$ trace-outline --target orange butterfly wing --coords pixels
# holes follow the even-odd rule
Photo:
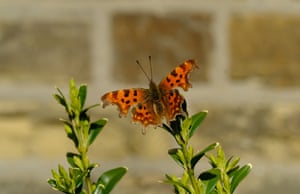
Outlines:
[[[146,90],[148,89],[138,88],[131,88],[133,89],[128,89],[118,90],[110,92],[107,93],[102,96],[101,99],[103,102],[103,108],[110,104],[114,104],[117,105],[120,112],[119,116],[126,116],[130,107],[138,103],[143,102],[146,94]]]
[[[151,124],[152,125],[158,125],[161,121],[161,117],[155,113],[154,109],[153,108],[153,104],[148,101],[143,102],[145,103],[140,103],[135,107],[132,110],[132,115],[133,113],[132,120],[135,122],[141,122],[143,125],[145,127]]]
[[[180,114],[184,112],[182,109],[182,105],[184,101],[185,100],[183,96],[181,96],[178,90],[173,88],[179,87],[183,88],[186,92],[191,86],[188,79],[189,74],[193,69],[198,68],[194,60],[187,60],[182,64],[177,67],[160,82],[159,86],[164,93],[162,98],[164,104],[166,108],[166,117],[168,121],[174,119],[177,114]]]
[[[128,110],[133,106],[134,106],[132,110],[132,120],[135,122],[141,122],[145,127],[149,125],[149,124],[156,125],[160,123],[161,119],[158,115],[154,112],[153,105],[151,102],[151,96],[149,90],[150,89],[136,88],[131,88],[133,89],[128,89],[118,90],[106,93],[100,98],[103,102],[103,108],[110,104],[114,104],[117,105],[120,112],[120,118],[121,116],[125,116],[128,114]]]
[[[183,96],[182,97],[177,89],[173,89],[173,90],[168,91],[166,95],[163,96],[163,102],[165,106],[166,111],[165,115],[168,121],[174,119],[177,114],[180,114],[184,112],[182,109],[182,104],[184,101],[185,100]]]
[[[187,60],[182,64],[177,67],[166,77],[160,82],[159,87],[160,87],[167,91],[177,87],[181,87],[182,88],[186,91],[191,87],[191,85],[188,80],[189,73],[195,68],[198,68],[194,60]]]

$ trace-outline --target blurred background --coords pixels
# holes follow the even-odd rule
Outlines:
[[[65,116],[63,108],[56,103],[52,96],[57,85],[67,96],[69,79],[73,77],[78,84],[83,83],[88,84],[88,104],[100,103],[100,96],[108,91],[125,88],[138,87],[148,87],[148,81],[134,61],[139,60],[148,73],[149,65],[148,56],[152,55],[153,79],[157,83],[173,69],[187,59],[196,59],[199,69],[191,73],[190,81],[194,86],[187,92],[181,91],[187,100],[190,115],[203,110],[208,110],[208,116],[192,141],[192,145],[199,150],[214,142],[220,142],[228,156],[241,156],[241,164],[252,163],[253,170],[236,191],[240,194],[268,194],[299,193],[300,152],[300,2],[296,0],[257,0],[163,1],[159,0],[149,1],[119,0],[115,1],[96,0],[79,1],[59,0],[31,1],[12,0],[0,2],[0,181],[0,193],[45,193],[52,194],[57,192],[52,191],[46,180],[51,177],[50,168],[57,168],[57,162],[66,165],[65,152],[74,150],[72,143],[66,138],[63,126],[57,119]],[[90,113],[93,119],[107,117],[109,122],[90,150],[91,161],[101,163],[98,173],[112,167],[127,166],[129,171],[112,193],[141,193],[145,194],[172,193],[171,187],[157,182],[164,179],[164,174],[180,174],[180,170],[167,154],[167,150],[176,145],[171,137],[160,128],[149,128],[146,135],[142,135],[141,126],[132,124],[129,117],[120,119],[116,107],[112,106],[105,109],[99,107]],[[199,170],[206,168],[206,162],[199,166]]]

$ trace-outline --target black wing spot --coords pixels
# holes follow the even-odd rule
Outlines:
[[[137,106],[137,108],[141,110],[143,107],[141,103],[140,102]]]
[[[134,94],[132,95],[137,96],[137,90],[134,90]]]
[[[129,104],[130,102],[130,100],[128,100],[124,103]]]
[[[169,95],[169,99],[170,99],[174,96],[174,92],[170,92]]]
[[[137,99],[135,98],[132,100],[135,102],[137,102]]]
[[[180,66],[184,72],[185,70],[186,72],[186,65],[185,64],[187,63],[180,65]]]
[[[168,76],[166,79],[169,84],[171,80],[170,80]]]
[[[174,69],[171,73],[172,76],[177,77],[178,74]]]
[[[127,97],[129,96],[130,91],[128,90],[124,90],[124,96]]]

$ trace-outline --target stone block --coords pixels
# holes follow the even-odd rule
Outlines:
[[[146,77],[135,62],[137,59],[140,60],[147,74],[150,75],[148,56],[151,55],[152,57],[153,78],[157,83],[179,64],[188,59],[195,59],[199,65],[200,69],[193,77],[196,80],[207,80],[207,67],[209,64],[209,55],[212,47],[211,30],[211,25],[212,19],[210,15],[206,14],[171,13],[162,15],[135,13],[119,13],[114,15],[112,28],[114,65],[112,75],[117,81],[131,83],[135,83],[139,81],[145,82]]]
[[[197,147],[202,147],[213,142],[220,142],[227,153],[244,157],[248,157],[250,156],[257,159],[264,159],[272,161],[287,161],[291,162],[300,158],[300,143],[299,145],[300,135],[299,128],[300,124],[299,120],[300,110],[300,106],[296,104],[291,105],[283,103],[282,104],[272,105],[263,105],[259,104],[246,105],[242,107],[236,106],[229,107],[223,106],[210,106],[207,118],[204,120],[203,124],[198,130],[193,140]]]
[[[233,14],[230,24],[230,37],[229,41],[230,45],[231,63],[230,62],[231,68],[230,72],[232,80],[243,80],[249,78],[259,78],[264,83],[268,85],[280,87],[296,86],[300,85],[300,32],[300,17],[298,16],[273,14],[261,13],[263,14],[254,14]]]
[[[1,20],[0,25],[0,81],[17,82],[29,82],[62,83],[68,82],[71,76],[72,77],[79,81],[88,81],[89,79],[91,67],[90,54],[90,41],[89,39],[90,27],[87,23],[79,22],[65,22],[29,21],[12,21],[10,22]]]

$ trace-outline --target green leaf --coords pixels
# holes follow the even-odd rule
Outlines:
[[[81,85],[79,89],[78,96],[80,100],[81,108],[83,108],[85,103],[87,92],[87,86],[85,85]]]
[[[69,86],[69,97],[71,100],[72,103],[73,99],[77,99],[78,95],[78,92],[75,81],[73,80],[75,79],[70,79]]]
[[[72,140],[75,146],[76,146],[77,148],[79,143],[73,128],[72,124],[67,121],[62,120],[64,123],[65,124],[64,127],[66,133],[68,138]]]
[[[210,154],[211,155],[208,155],[209,162],[213,168],[215,168],[219,165],[218,164],[216,157],[214,155]]]
[[[173,131],[169,126],[164,123],[163,124],[162,128],[168,132],[173,136],[174,136],[174,132]]]
[[[178,155],[178,151],[182,149],[180,148],[172,148],[174,149],[170,149],[169,148],[168,153],[174,160],[176,162],[181,166],[183,166],[183,162],[179,156]]]
[[[81,108],[81,103],[79,97],[79,90],[77,89],[75,81],[72,79],[70,80],[69,91],[70,102],[70,106],[75,115],[78,115],[82,107]]]
[[[93,190],[93,194],[102,194],[104,189],[105,189],[104,185],[102,184],[97,184],[96,188]]]
[[[67,111],[68,107],[66,99],[62,92],[59,88],[56,88],[56,89],[58,92],[58,94],[53,94],[53,96],[57,102],[66,108]]]
[[[59,176],[60,177],[58,173],[53,169],[51,169],[51,171],[52,175],[55,180],[59,180]]]
[[[205,186],[205,194],[212,194],[219,179],[217,178],[219,177],[214,177],[216,178],[212,178],[208,180],[204,181],[203,182]]]
[[[205,181],[213,179],[217,177],[217,174],[212,171],[214,170],[208,170],[210,171],[206,171],[200,174],[198,178],[198,179],[202,179],[200,180]]]
[[[79,157],[75,156],[74,155],[73,160],[76,167],[77,167],[82,171],[84,171],[84,166],[80,156]]]
[[[81,190],[82,186],[83,186],[83,182],[85,174],[78,168],[70,168],[69,170],[70,176],[72,179],[74,183],[76,190]]]
[[[233,170],[237,168],[238,167],[237,164],[239,163],[240,159],[241,158],[237,157],[233,159],[233,157],[230,157],[230,160],[229,158],[226,164],[226,172],[229,173]],[[232,158],[233,160],[231,163]]]
[[[55,180],[53,179],[48,179],[47,181],[50,186],[54,189],[57,190],[57,184]]]
[[[90,171],[95,168],[99,166],[98,164],[94,163],[90,164],[88,167],[89,172]]]
[[[235,172],[232,178],[231,185],[231,193],[233,193],[239,184],[250,172],[252,168],[252,165],[250,164],[246,164],[248,165],[245,165]]]
[[[56,189],[65,193],[69,193],[68,191],[72,190],[72,180],[67,172],[62,165],[59,164],[58,167],[58,173],[54,170],[52,170],[52,174],[55,180],[56,184]],[[53,184],[53,181],[52,182]]]
[[[226,172],[229,177],[233,177],[237,170],[238,171],[240,168],[240,166],[238,165],[233,168],[227,171]]]
[[[94,141],[98,135],[102,130],[105,125],[106,125],[107,121],[107,119],[100,119],[96,121],[92,123],[91,123],[90,127],[89,132],[88,144],[91,145]]]
[[[96,184],[97,186],[97,188],[99,184],[101,188],[103,184],[104,188],[100,193],[103,194],[107,194],[111,192],[111,191],[118,182],[125,174],[127,172],[127,168],[123,167],[119,167],[107,171],[102,174],[99,178]]]
[[[189,130],[191,126],[192,122],[192,118],[185,118],[182,123],[181,126],[182,130],[186,129]]]
[[[205,181],[210,180],[214,178],[222,176],[221,175],[221,170],[217,168],[212,168],[206,171],[201,173],[198,177],[198,179]]]
[[[77,167],[74,161],[74,157],[80,158],[81,156],[79,154],[68,152],[66,155],[68,163],[73,167]]]
[[[80,121],[85,121],[90,122],[90,118],[88,114],[87,115],[87,111],[83,110],[84,111],[80,111],[79,116]]]
[[[75,135],[74,133],[72,124],[69,122],[64,120],[60,120],[65,124],[64,129],[65,127],[65,131],[68,137],[72,139],[71,137]]]
[[[167,180],[165,182],[173,185],[180,188],[184,189],[187,193],[192,194],[192,193],[188,187],[177,178],[176,177],[172,177],[166,174],[165,177],[166,175]]]
[[[206,148],[199,152],[195,155],[193,157],[191,160],[191,167],[194,169],[195,166],[198,162],[207,152],[212,150],[219,146],[219,143],[217,142],[215,143],[214,143],[206,147]]]
[[[179,135],[181,133],[182,127],[181,128],[182,122],[186,117],[182,115],[178,114],[177,116],[176,114],[175,120],[170,121],[169,126],[165,125],[165,124],[163,125],[164,129],[168,131],[168,132],[172,134],[172,136]]]
[[[67,108],[67,103],[65,98],[64,97],[57,94],[53,94],[53,96],[57,102],[66,108]]]
[[[217,157],[219,160],[224,162],[224,166],[225,164],[225,159],[226,161],[225,156],[225,154],[221,146],[219,146],[217,152]]]
[[[199,126],[205,118],[208,112],[209,111],[204,111],[197,113],[192,116],[191,119],[191,124],[189,132],[189,137],[191,138],[193,135],[195,131]]]
[[[68,173],[66,171],[63,166],[59,165],[58,168],[58,169],[60,176],[61,176],[65,179],[67,179],[65,180],[69,179]]]

